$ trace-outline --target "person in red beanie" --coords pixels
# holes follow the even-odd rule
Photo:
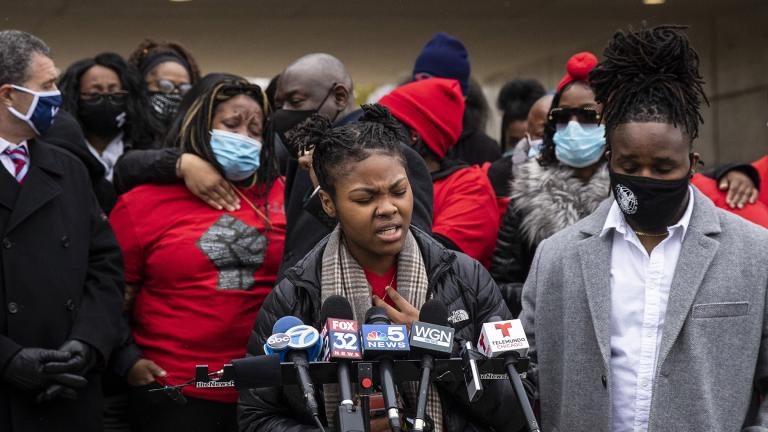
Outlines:
[[[382,98],[379,103],[387,107],[395,118],[407,128],[413,148],[423,157],[432,176],[434,191],[433,236],[450,249],[461,251],[488,267],[495,244],[499,222],[495,194],[488,178],[480,168],[447,159],[446,154],[456,143],[462,131],[462,119],[464,111],[464,100],[458,80],[430,78],[401,86]]]

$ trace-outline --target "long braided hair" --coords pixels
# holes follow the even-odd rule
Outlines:
[[[669,122],[683,129],[692,141],[698,136],[698,128],[703,119],[700,111],[702,100],[709,104],[703,89],[704,82],[699,72],[699,56],[691,46],[685,32],[686,26],[666,25],[648,28],[644,25],[641,29],[616,32],[603,53],[604,59],[589,73],[589,81],[595,93],[596,102],[603,104],[602,120],[606,126],[606,137],[619,124],[636,121],[641,122]]]

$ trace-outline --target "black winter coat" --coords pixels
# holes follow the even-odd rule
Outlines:
[[[520,313],[522,288],[528,274],[537,246],[542,240],[571,225],[593,212],[609,195],[609,178],[606,164],[601,165],[587,184],[574,176],[573,169],[561,164],[543,166],[535,159],[531,159],[517,167],[511,194],[511,201],[501,223],[496,248],[492,257],[490,272],[500,288],[510,310],[516,316]]]
[[[61,147],[75,155],[85,166],[89,174],[95,195],[101,207],[107,215],[116,204],[117,195],[113,186],[105,177],[106,170],[100,161],[89,151],[81,128],[76,119],[66,111],[59,111],[53,124],[41,139],[47,143]]]
[[[490,272],[496,282],[499,286],[506,303],[512,314],[516,317],[520,314],[522,307],[521,296],[524,283],[527,278],[535,252],[535,246],[528,245],[521,231],[522,218],[519,210],[515,209],[511,202],[501,222],[497,239],[496,248],[492,256]]]
[[[486,162],[494,162],[502,156],[501,149],[495,140],[479,130],[475,129],[465,129],[460,136],[455,146],[448,151],[446,158],[460,160],[470,165],[481,165]]]
[[[78,339],[94,347],[105,361],[118,340],[118,327],[121,316],[123,279],[121,253],[106,216],[101,210],[91,188],[91,180],[83,164],[74,156],[59,148],[40,141],[29,141],[31,165],[22,186],[4,169],[0,169],[0,291],[3,303],[0,309],[0,370],[22,347],[58,348],[68,339]],[[36,431],[101,431],[101,396],[98,373],[92,372],[86,376],[89,384],[76,401],[57,400],[41,405],[34,404],[35,394],[25,394],[0,381],[0,430],[11,432]]]
[[[456,339],[477,342],[481,329],[481,325],[495,315],[508,319],[512,318],[494,282],[481,264],[461,253],[448,250],[428,235],[415,228],[411,228],[421,251],[429,280],[428,296],[443,301],[454,321]],[[322,257],[327,241],[327,237],[295,266],[287,271],[285,277],[267,298],[260,311],[248,344],[248,354],[253,355],[263,354],[262,346],[270,335],[275,321],[286,315],[296,316],[306,323],[320,329],[321,287]],[[438,383],[446,431],[517,431],[523,423],[512,387],[508,381],[488,381],[481,401],[473,404],[468,403],[464,383]],[[286,386],[281,388],[255,389],[241,392],[238,414],[241,431],[298,432],[318,430],[304,407],[303,397],[296,386]],[[459,345],[455,344],[454,354],[458,353]],[[319,395],[319,405],[324,406]]]

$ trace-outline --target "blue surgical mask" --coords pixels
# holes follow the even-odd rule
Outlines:
[[[217,161],[223,167],[225,178],[232,181],[242,181],[254,175],[260,166],[260,153],[262,146],[261,142],[243,135],[223,130],[214,129],[211,132],[210,144]]]
[[[528,151],[528,159],[538,157],[541,151],[541,148],[543,144],[543,139],[534,139],[536,140],[531,140],[529,141],[530,145],[530,147]]]
[[[8,107],[8,110],[16,117],[28,124],[38,136],[45,133],[52,124],[62,102],[61,94],[58,90],[45,92],[38,92],[16,85],[12,85],[12,88],[35,96],[26,113],[22,113],[12,107]]]
[[[576,168],[582,168],[593,164],[601,158],[605,150],[606,145],[604,125],[588,124],[582,124],[572,119],[566,126],[558,125],[553,138],[556,158],[563,164]]]

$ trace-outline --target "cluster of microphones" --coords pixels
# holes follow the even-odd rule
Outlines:
[[[234,360],[232,366],[226,366],[218,380],[211,380],[206,366],[198,366],[196,385],[200,387],[234,386],[241,389],[297,384],[302,391],[307,408],[321,429],[320,410],[315,394],[315,384],[338,384],[340,401],[334,414],[334,426],[339,432],[365,431],[368,420],[367,397],[379,386],[391,430],[397,432],[402,429],[401,414],[397,401],[396,384],[405,381],[419,381],[415,412],[406,425],[408,430],[420,432],[429,429],[426,412],[429,387],[436,380],[463,380],[466,384],[468,400],[475,403],[483,396],[483,379],[510,379],[531,432],[539,430],[518,371],[527,367],[528,342],[519,320],[502,320],[496,316],[484,325],[475,350],[470,341],[458,341],[461,348],[459,356],[451,359],[454,343],[454,329],[449,325],[447,308],[437,300],[429,300],[422,307],[418,320],[412,323],[409,331],[405,325],[393,324],[383,308],[373,307],[367,311],[363,325],[355,321],[350,303],[343,296],[331,296],[322,305],[320,316],[323,326],[321,332],[293,316],[282,317],[273,325],[273,332],[263,347],[265,355]],[[487,363],[486,374],[482,374],[478,362]],[[361,407],[354,402],[355,395],[360,396]]]

